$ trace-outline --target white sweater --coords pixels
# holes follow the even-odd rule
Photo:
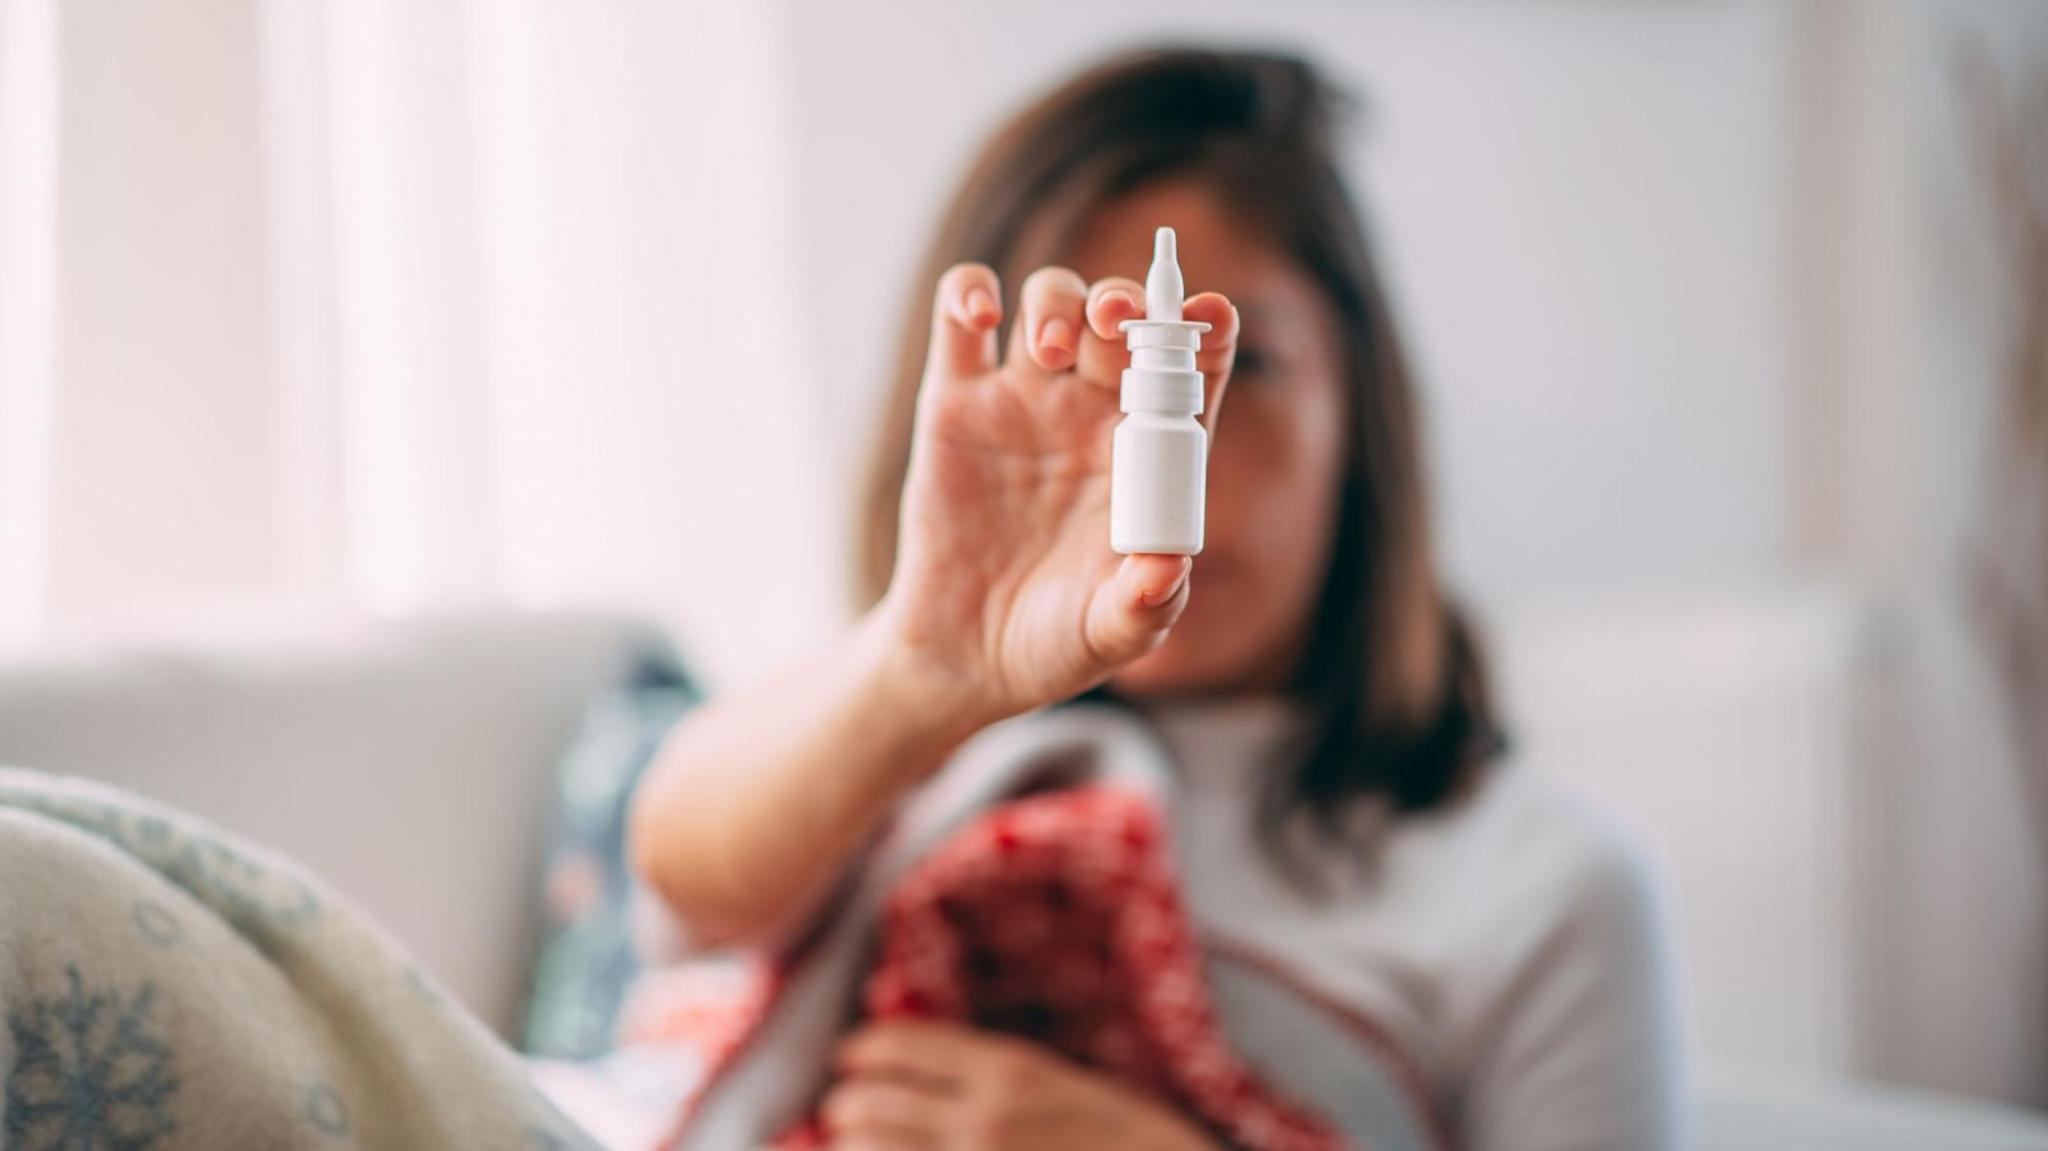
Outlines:
[[[1511,766],[1496,768],[1471,796],[1444,812],[1394,819],[1377,829],[1371,870],[1358,867],[1359,852],[1315,855],[1329,892],[1320,901],[1286,877],[1255,827],[1259,789],[1296,721],[1287,706],[1272,699],[1158,709],[1151,714],[1184,779],[1175,814],[1187,899],[1197,920],[1291,969],[1315,991],[1377,1023],[1421,1075],[1456,1146],[1472,1151],[1656,1151],[1678,1144],[1676,1011],[1657,891],[1637,853],[1617,829],[1547,780]]]

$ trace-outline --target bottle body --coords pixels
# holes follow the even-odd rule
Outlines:
[[[1120,554],[1196,555],[1203,549],[1207,437],[1198,417],[1205,407],[1204,376],[1197,366],[1201,335],[1210,325],[1183,320],[1183,284],[1177,262],[1174,230],[1162,227],[1155,232],[1154,258],[1146,280],[1146,317],[1121,323],[1132,360],[1121,376],[1119,404],[1125,415],[1113,433],[1111,472],[1111,549]]]
[[[1128,411],[1115,430],[1112,443],[1111,548],[1121,554],[1196,555],[1202,550],[1205,509],[1206,432],[1193,414]]]

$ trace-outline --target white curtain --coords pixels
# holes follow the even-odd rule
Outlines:
[[[47,493],[51,309],[50,278],[53,210],[52,165],[56,91],[53,72],[54,0],[5,0],[0,5],[0,331],[0,643],[19,640],[33,631],[40,619],[47,559]]]
[[[0,255],[0,632],[17,645],[190,618],[402,611],[441,606],[590,604],[651,613],[673,626],[709,673],[745,676],[783,657],[828,625],[840,605],[841,517],[823,464],[797,252],[788,12],[775,2],[544,4],[531,0],[204,0],[160,7],[108,0],[4,0]]]

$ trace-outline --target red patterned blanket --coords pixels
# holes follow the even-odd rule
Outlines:
[[[881,903],[872,952],[846,1027],[861,1019],[936,1018],[1025,1037],[1171,1103],[1240,1151],[1327,1151],[1352,1146],[1301,1103],[1260,1078],[1227,1042],[1213,1007],[1197,937],[1179,893],[1167,828],[1156,797],[1131,788],[1101,783],[1018,798],[990,808],[949,833],[888,888]],[[800,951],[791,958],[672,979],[660,994],[643,997],[625,1027],[628,1042],[689,1042],[704,1054],[708,1072],[686,1106],[670,1145],[686,1145],[699,1104],[724,1086],[760,1039],[770,1013],[807,961]],[[822,1132],[812,1114],[785,1126],[773,1145],[788,1149],[824,1146]]]

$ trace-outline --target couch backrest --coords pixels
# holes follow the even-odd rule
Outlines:
[[[502,1034],[517,1020],[535,925],[534,872],[553,768],[587,698],[625,673],[635,652],[663,645],[659,631],[642,621],[594,615],[498,613],[355,623],[253,640],[62,654],[0,663],[0,763],[86,775],[177,806],[298,858],[384,925]]]

